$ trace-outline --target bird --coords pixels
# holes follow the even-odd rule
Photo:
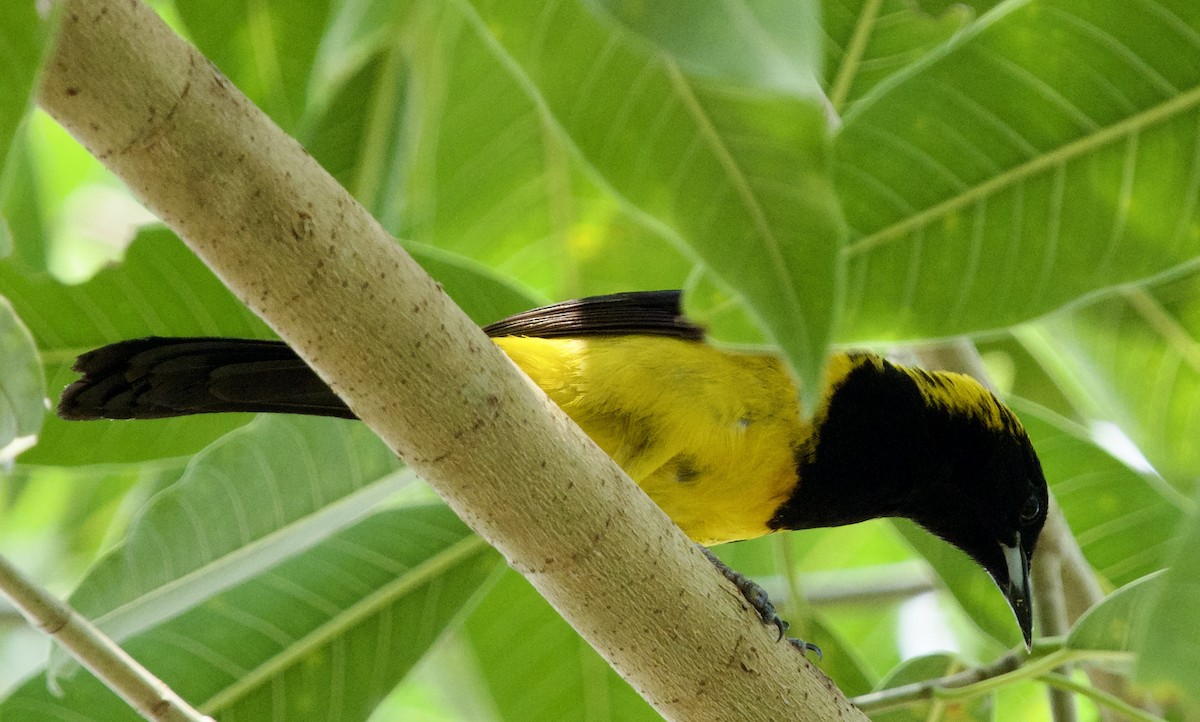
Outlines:
[[[1016,415],[990,391],[968,375],[909,367],[867,351],[836,352],[828,359],[818,407],[803,414],[797,388],[784,361],[771,353],[723,348],[707,339],[705,329],[683,315],[681,291],[636,291],[564,301],[511,316],[483,327],[494,343],[573,419],[733,581],[766,621],[786,629],[759,587],[719,562],[706,547],[785,531],[840,526],[883,517],[907,518],[968,555],[994,580],[1013,612],[1027,649],[1031,646],[1033,621],[1029,566],[1048,510],[1047,484],[1035,449]],[[193,337],[150,337],[117,342],[80,355],[73,367],[81,376],[64,390],[56,412],[66,420],[149,419],[218,412],[270,412],[355,419],[356,415],[284,341]],[[805,650],[815,645],[791,640]]]

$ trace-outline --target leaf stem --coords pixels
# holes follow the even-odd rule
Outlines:
[[[879,11],[881,0],[868,0],[863,6],[848,46],[844,54],[829,94],[829,100],[835,111],[839,113],[843,110],[851,86],[858,70]]]
[[[1037,677],[1038,680],[1052,687],[1082,695],[1090,699],[1098,705],[1110,709],[1138,722],[1163,722],[1163,718],[1151,714],[1128,703],[1120,697],[1054,672],[1048,672]]]

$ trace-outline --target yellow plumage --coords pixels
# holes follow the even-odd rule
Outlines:
[[[691,538],[705,545],[761,536],[771,531],[767,522],[796,485],[795,449],[809,436],[812,427],[801,420],[794,385],[779,359],[770,356],[727,352],[706,344],[649,336],[558,338],[501,337],[493,340],[628,473]]]

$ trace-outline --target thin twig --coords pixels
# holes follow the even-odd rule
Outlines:
[[[1020,668],[1025,655],[1017,652],[1010,652],[988,665],[974,668],[943,677],[877,691],[854,697],[850,701],[869,715],[933,699],[936,692],[961,687],[966,687],[1003,676]]]
[[[1065,664],[1092,661],[1128,660],[1131,655],[1125,652],[1066,649],[1062,638],[1035,640],[1033,654],[1027,654],[1022,650],[1009,652],[990,664],[970,669],[960,673],[869,693],[852,698],[851,702],[869,715],[934,699],[965,700],[991,692],[1018,680],[1038,678]]]
[[[156,722],[213,722],[212,718],[199,713],[89,622],[66,604],[28,580],[4,558],[0,556],[0,593],[7,597],[32,625],[46,632],[109,687],[129,703],[143,718]]]
[[[1120,697],[1092,686],[1086,685],[1063,675],[1052,672],[1037,676],[1037,679],[1050,686],[1075,693],[1087,697],[1092,700],[1102,709],[1108,709],[1137,722],[1163,722],[1163,718],[1149,713],[1127,702]]]

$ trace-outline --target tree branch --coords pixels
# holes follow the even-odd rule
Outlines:
[[[669,719],[864,719],[824,677],[764,626],[694,546],[602,452],[520,373],[360,205],[208,62],[139,1],[67,0],[58,45],[46,67],[39,102],[183,238],[235,293],[270,324],[342,396],[356,413],[435,488],[463,519],[498,549],[650,703]]]
[[[0,590],[25,616],[30,624],[42,630],[63,646],[66,650],[134,708],[144,719],[156,722],[215,722],[210,718],[195,710],[93,625],[70,607],[27,579],[4,558],[0,556]]]

